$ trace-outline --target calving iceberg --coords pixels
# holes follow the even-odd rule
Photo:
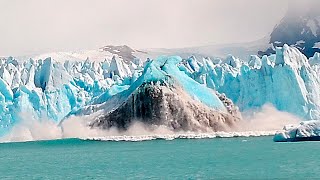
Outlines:
[[[7,132],[24,117],[35,119],[48,119],[54,122],[59,123],[72,115],[83,116],[90,115],[90,126],[107,128],[115,126],[124,129],[133,121],[140,121],[152,124],[164,124],[174,129],[191,130],[199,129],[204,131],[208,128],[212,130],[224,130],[233,126],[240,118],[236,105],[242,111],[258,109],[267,103],[273,104],[277,109],[291,113],[307,120],[320,118],[320,86],[319,82],[320,62],[319,54],[315,54],[312,58],[308,59],[295,48],[286,45],[282,48],[277,48],[275,55],[261,57],[251,56],[248,61],[244,61],[230,55],[225,59],[212,59],[208,58],[198,59],[192,57],[185,59],[176,56],[168,57],[161,57],[155,60],[148,59],[144,61],[134,56],[125,56],[126,60],[116,54],[109,53],[105,55],[89,52],[88,56],[94,54],[94,61],[89,58],[85,59],[85,51],[79,55],[72,53],[67,56],[60,52],[58,58],[53,57],[39,56],[43,59],[16,59],[12,57],[0,59],[0,125],[2,134]]]
[[[135,121],[139,121],[151,125],[163,126],[167,127],[171,130],[180,131],[198,131],[207,132],[229,130],[236,125],[241,118],[237,108],[233,105],[232,101],[221,95],[217,94],[212,90],[198,83],[177,68],[177,64],[183,60],[179,57],[161,57],[156,60],[150,61],[146,63],[143,73],[128,89],[112,97],[101,104],[94,104],[87,106],[75,113],[82,116],[89,115],[92,120],[88,123],[93,127],[101,127],[105,129],[116,127],[121,130],[126,130]]]

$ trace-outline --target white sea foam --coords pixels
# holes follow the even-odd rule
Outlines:
[[[127,141],[134,142],[152,140],[158,140],[156,139],[164,140],[185,139],[204,139],[221,138],[225,138],[246,137],[252,137],[269,136],[273,136],[275,133],[275,131],[249,131],[245,132],[226,132],[206,133],[195,133],[175,134],[161,134],[147,135],[129,136],[125,135],[121,136],[112,136],[100,137],[84,138],[80,138],[84,140],[103,141]]]
[[[181,132],[174,131],[165,126],[154,126],[148,125],[138,122],[134,123],[125,131],[120,131],[115,128],[105,130],[93,128],[89,128],[87,125],[88,120],[84,117],[71,117],[60,125],[59,126],[51,121],[44,119],[40,121],[36,120],[25,119],[14,127],[6,136],[0,139],[1,142],[16,142],[31,141],[56,139],[73,138],[77,138],[85,140],[114,141],[139,141],[161,139],[167,140],[180,139],[191,139],[214,138],[248,137],[269,136],[273,136],[277,131],[282,129],[285,124],[293,124],[299,121],[299,119],[288,113],[278,111],[270,105],[266,105],[257,112],[253,113],[249,116],[245,116],[243,121],[232,131],[228,132],[191,132],[179,131]],[[23,115],[20,117],[29,117],[31,116]]]

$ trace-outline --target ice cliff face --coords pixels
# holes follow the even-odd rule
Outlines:
[[[254,108],[258,108],[267,103],[273,104],[277,109],[295,114],[305,119],[318,119],[320,114],[319,111],[320,104],[319,79],[319,65],[315,62],[319,61],[317,53],[310,61],[297,49],[286,45],[282,48],[277,48],[275,55],[262,57],[262,59],[256,56],[251,56],[248,63],[232,56],[227,57],[222,63],[215,64],[208,59],[204,59],[202,63],[192,58],[185,61],[180,68],[186,72],[191,77],[201,83],[205,84],[209,87],[215,89],[220,93],[224,93],[238,105],[242,111]]]
[[[225,59],[212,59],[208,58],[198,59],[191,57],[185,60],[178,57],[161,57],[157,60],[149,60],[143,61],[137,58],[127,61],[115,54],[104,56],[106,52],[102,51],[102,55],[95,53],[94,58],[100,57],[100,61],[88,58],[80,60],[75,59],[63,61],[60,59],[67,54],[60,54],[58,62],[55,58],[31,59],[21,60],[10,57],[0,60],[0,118],[1,133],[4,133],[23,118],[41,119],[46,118],[58,123],[70,115],[90,115],[92,119],[91,125],[107,128],[113,126],[126,129],[126,121],[130,122],[139,119],[145,123],[158,124],[165,124],[175,129],[205,129],[209,127],[214,130],[227,128],[233,125],[239,118],[233,102],[243,111],[258,108],[267,103],[273,104],[277,109],[295,114],[307,120],[312,119],[318,119],[320,115],[319,92],[320,57],[318,52],[312,58],[308,59],[296,48],[285,45],[282,49],[277,47],[275,55],[261,57],[251,56],[249,60],[244,61],[230,55]],[[78,53],[76,57],[86,57],[85,53]],[[111,122],[117,116],[120,123]],[[90,50],[87,55],[93,54]],[[72,53],[74,58],[76,53]]]
[[[84,106],[97,96],[108,91],[110,96],[114,94],[113,89],[117,92],[126,87],[126,84],[131,84],[132,79],[140,74],[133,74],[134,70],[139,70],[140,65],[138,60],[136,64],[132,63],[128,64],[124,63],[122,59],[115,55],[113,58],[103,60],[99,62],[93,62],[89,60],[83,61],[73,61],[57,62],[50,58],[35,60],[31,59],[24,61],[20,61],[13,58],[2,59],[0,63],[0,115],[1,119],[0,123],[1,129],[1,133],[4,133],[23,118],[38,119],[46,118],[58,122],[71,112]],[[120,83],[121,87],[117,88]]]

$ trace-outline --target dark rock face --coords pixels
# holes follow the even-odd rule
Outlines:
[[[116,54],[120,57],[127,63],[131,61],[136,58],[133,54],[135,51],[134,49],[130,48],[130,47],[125,45],[121,46],[114,46],[108,45],[110,46],[105,46],[101,48],[103,51],[107,51],[111,53]]]
[[[226,100],[225,96],[220,96],[229,104],[226,112],[210,108],[193,99],[181,89],[178,87],[169,87],[165,85],[144,84],[134,93],[119,107],[113,111],[100,116],[91,123],[91,127],[99,127],[105,129],[116,127],[121,130],[125,130],[130,126],[133,121],[139,121],[151,125],[163,125],[168,127],[173,130],[178,131],[182,130],[187,131],[199,131],[203,132],[214,131],[226,131],[233,127],[241,118],[236,108],[232,105],[230,100]]]

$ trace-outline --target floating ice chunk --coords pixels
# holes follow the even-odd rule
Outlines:
[[[297,141],[313,141],[315,140],[320,141],[320,121],[310,121],[306,122],[302,122],[298,125],[291,125],[285,126],[283,131],[280,131],[276,133],[274,137],[274,141],[278,142]]]

